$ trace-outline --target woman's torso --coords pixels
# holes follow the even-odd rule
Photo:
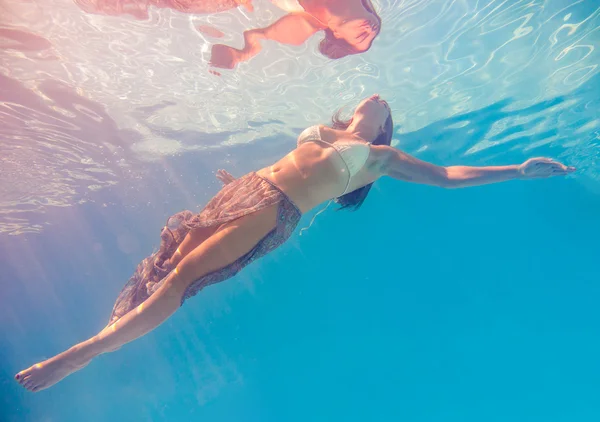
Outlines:
[[[311,15],[325,27],[329,26],[329,23],[333,23],[340,22],[348,17],[348,3],[361,0],[270,0],[274,5],[287,12],[292,13],[305,12]]]
[[[331,199],[353,191],[376,180],[378,176],[374,170],[373,158],[369,154],[361,168],[357,170],[355,174],[349,177],[348,164],[334,145],[349,143],[358,143],[356,139],[337,131],[321,126],[320,131],[322,142],[312,141],[302,143],[297,148],[273,165],[262,169],[257,172],[260,176],[268,179],[276,185],[297,205],[301,212],[305,213],[319,204]],[[369,143],[363,142],[367,147]]]
[[[274,5],[283,10],[290,13],[299,12],[304,12],[305,10],[303,6],[299,0],[270,0]]]

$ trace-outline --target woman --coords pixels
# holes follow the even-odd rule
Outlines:
[[[261,50],[260,41],[266,39],[286,44],[301,45],[311,36],[321,30],[325,32],[325,37],[319,45],[319,52],[332,59],[338,59],[353,54],[358,54],[368,50],[381,28],[381,20],[375,11],[370,0],[271,0],[271,2],[288,13],[268,27],[244,31],[245,46],[241,50],[221,44],[213,45],[210,64],[215,67],[233,69],[237,63],[248,60]],[[138,19],[149,19],[148,7],[169,8],[183,13],[198,14],[217,13],[243,6],[249,11],[253,11],[252,0],[74,0],[85,12],[109,15],[129,14]]]
[[[330,59],[338,59],[348,55],[362,53],[368,50],[381,28],[381,20],[369,0],[272,0],[272,2],[289,13],[268,27],[250,30],[244,32],[245,45],[241,50],[221,44],[217,44],[212,47],[211,65],[220,68],[234,68],[237,63],[248,60],[257,54],[261,49],[260,41],[266,39],[286,44],[301,45],[311,36],[321,30],[325,32],[325,37],[319,45],[319,51]]]
[[[285,241],[291,235],[303,213],[332,198],[343,208],[358,209],[366,198],[373,182],[385,175],[399,180],[451,188],[488,184],[514,179],[528,179],[564,175],[576,170],[545,158],[533,158],[520,165],[495,167],[439,166],[421,161],[390,146],[393,130],[391,113],[387,103],[375,95],[360,102],[349,122],[343,122],[334,115],[332,127],[312,126],[299,135],[297,148],[273,165],[236,179],[221,171],[218,176],[227,184],[197,216],[186,210],[170,218],[161,235],[162,240],[160,250],[142,262],[117,299],[108,326],[97,335],[52,358],[19,372],[14,378],[31,392],[45,389],[86,365],[96,356],[114,350],[154,329],[176,311],[184,301],[206,286],[229,278],[253,261],[270,252]]]

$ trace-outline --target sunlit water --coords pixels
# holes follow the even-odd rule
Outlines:
[[[331,62],[316,51],[321,34],[302,46],[282,46],[268,41],[258,56],[219,76],[209,73],[210,46],[217,41],[241,47],[243,30],[266,25],[284,13],[267,2],[256,0],[253,15],[242,10],[210,16],[197,16],[150,8],[149,20],[86,14],[69,0],[0,2],[0,261],[1,265],[0,421],[216,420],[221,421],[393,421],[504,421],[508,420],[597,421],[600,417],[598,302],[600,214],[599,9],[595,1],[376,1],[384,25],[370,52]],[[159,329],[39,394],[27,393],[11,380],[15,372],[94,334],[105,323],[116,295],[139,261],[157,247],[159,230],[168,216],[184,208],[196,210],[220,188],[213,171],[223,167],[238,176],[268,164],[292,149],[300,129],[324,122],[342,105],[348,112],[361,99],[376,92],[390,102],[396,126],[395,145],[420,158],[442,164],[490,165],[520,162],[531,156],[551,156],[579,169],[566,179],[520,182],[455,191],[380,181],[358,214],[324,212],[306,232],[228,282],[206,289]],[[225,38],[216,39],[197,30],[202,25],[220,29]]]

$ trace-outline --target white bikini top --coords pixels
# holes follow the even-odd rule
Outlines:
[[[283,10],[291,13],[292,12],[304,12],[305,9],[301,6],[298,0],[271,0],[272,3],[276,6]]]
[[[345,165],[349,174],[348,181],[343,194],[347,193],[347,190],[350,184],[351,179],[363,168],[366,163],[370,153],[370,148],[368,144],[364,142],[353,140],[348,140],[331,143],[324,141],[321,137],[319,126],[315,125],[308,128],[303,131],[298,138],[297,146],[299,146],[305,143],[312,142],[321,142],[333,148],[338,153]]]

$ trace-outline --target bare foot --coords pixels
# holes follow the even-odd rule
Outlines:
[[[72,373],[86,366],[91,361],[91,357],[86,360],[81,358],[81,352],[76,346],[68,350],[47,360],[36,364],[16,374],[15,378],[19,384],[28,390],[36,393],[53,385]]]

